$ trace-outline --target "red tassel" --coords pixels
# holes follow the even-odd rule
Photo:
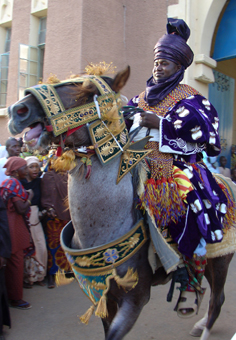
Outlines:
[[[87,172],[85,178],[85,179],[89,179],[91,175],[91,165],[87,165]]]
[[[60,157],[62,154],[62,148],[60,145],[57,149],[56,154],[57,157]]]

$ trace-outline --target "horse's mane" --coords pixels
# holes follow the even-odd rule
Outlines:
[[[114,66],[112,62],[108,64],[103,61],[97,64],[92,63],[92,62],[88,64],[85,68],[84,72],[81,74],[70,74],[65,80],[71,80],[71,83],[73,83],[73,79],[86,75],[93,75],[100,76],[105,79],[109,86],[111,85],[112,79],[106,75],[115,73],[116,66]],[[89,78],[85,79],[83,83],[74,83],[75,87],[71,89],[71,94],[74,95],[78,106],[90,101],[95,94],[97,94],[97,90],[96,85],[89,81]],[[51,73],[45,82],[47,84],[58,84],[62,82],[56,75]]]

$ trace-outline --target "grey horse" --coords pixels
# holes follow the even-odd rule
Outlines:
[[[89,180],[81,176],[79,169],[82,164],[78,159],[76,168],[69,173],[69,206],[74,232],[71,244],[72,248],[79,249],[87,249],[106,244],[115,240],[130,231],[140,217],[134,203],[135,189],[131,172],[127,173],[117,185],[116,181],[119,164],[119,157],[103,167],[97,156],[91,156],[92,164],[92,170]],[[162,266],[153,274],[148,259],[148,252],[149,240],[131,258],[117,267],[117,274],[122,278],[130,267],[138,273],[138,283],[134,288],[126,292],[118,286],[115,280],[111,280],[110,288],[107,294],[107,300],[108,316],[102,318],[106,340],[121,340],[130,331],[137,319],[143,307],[149,301],[151,285],[166,284],[171,278],[171,274],[167,275]],[[59,135],[51,128],[51,122],[54,118],[49,118],[45,113],[45,109],[33,92],[28,91],[25,97],[16,103],[9,107],[9,130],[14,135],[21,133],[25,128],[30,127],[29,132],[25,136],[25,140],[34,147],[45,147],[50,144],[63,142],[65,146],[70,148],[87,147],[91,146],[91,140],[86,124],[70,135],[65,132]],[[209,336],[209,332],[220,313],[224,300],[224,287],[230,262],[234,254],[208,259],[205,275],[209,283],[211,290],[208,315],[192,331],[192,335],[201,336],[201,340],[206,340]],[[94,95],[101,96],[97,86],[91,82],[86,86],[71,81],[59,84],[55,89],[65,110],[81,106],[94,101]],[[103,77],[102,79],[108,83],[112,91],[118,93],[127,82],[131,69],[128,67],[113,78]],[[202,334],[202,325],[206,326]]]

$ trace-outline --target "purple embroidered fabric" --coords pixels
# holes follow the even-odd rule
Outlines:
[[[159,151],[173,154],[174,164],[186,174],[195,189],[189,192],[186,200],[187,212],[185,216],[181,216],[178,223],[169,225],[169,230],[173,239],[178,245],[179,250],[182,254],[192,257],[194,251],[202,238],[208,243],[220,242],[223,236],[222,231],[222,221],[227,209],[227,199],[225,195],[210,172],[201,160],[203,150],[210,156],[215,156],[219,154],[221,150],[218,131],[219,121],[217,112],[207,99],[200,95],[195,95],[179,101],[169,110],[161,120],[160,125]],[[139,95],[129,101],[128,105],[138,107]]]

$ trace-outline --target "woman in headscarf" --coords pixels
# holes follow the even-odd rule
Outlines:
[[[183,256],[183,260],[186,270],[185,280],[189,283],[183,287],[177,306],[177,312],[180,317],[187,317],[192,316],[196,313],[205,290],[201,286],[201,281],[204,273],[206,261],[206,243],[220,242],[223,237],[222,229],[231,225],[234,218],[233,203],[224,193],[202,160],[202,151],[206,152],[208,156],[217,156],[221,149],[218,131],[219,123],[217,112],[208,100],[192,87],[180,83],[183,79],[185,70],[190,66],[193,60],[193,52],[186,42],[190,34],[190,30],[184,21],[179,19],[168,19],[167,32],[157,43],[154,48],[154,65],[152,76],[148,79],[145,91],[130,100],[128,104],[137,108],[135,117],[130,132],[134,131],[139,126],[143,127],[134,140],[144,137],[148,134],[152,136],[146,146],[147,149],[152,149],[148,162],[149,174],[144,183],[143,190],[139,192],[140,202],[140,207],[145,210],[151,215],[163,237],[170,243],[174,241],[178,245],[178,250]]]
[[[0,195],[0,340],[4,340],[3,331],[3,325],[11,327],[11,322],[9,308],[8,304],[8,300],[5,282],[5,271],[7,260],[11,255],[11,244],[10,233],[8,223],[6,208],[2,199]]]
[[[30,227],[30,231],[34,243],[35,249],[35,255],[31,258],[27,258],[25,261],[24,288],[32,288],[33,282],[44,287],[44,283],[43,281],[46,275],[47,269],[47,250],[45,237],[42,225],[39,219],[42,217],[41,206],[41,178],[39,178],[40,167],[39,166],[40,162],[38,158],[34,156],[30,156],[25,158],[28,168],[28,172],[27,177],[21,180],[21,182],[26,190],[33,189],[34,196],[31,202]],[[35,260],[39,263],[35,267]]]
[[[33,191],[31,190],[26,191],[20,182],[27,174],[27,164],[25,160],[19,157],[14,156],[9,158],[4,166],[6,169],[6,175],[11,177],[2,182],[0,189],[0,194],[6,206],[10,232],[12,249],[11,247],[11,257],[7,260],[5,274],[7,291],[10,302],[10,306],[16,308],[24,310],[31,308],[30,304],[22,299],[23,297],[23,283],[24,261],[24,252],[27,248],[27,252],[34,251],[30,248],[31,244],[30,242],[29,221],[30,207],[33,196]]]

